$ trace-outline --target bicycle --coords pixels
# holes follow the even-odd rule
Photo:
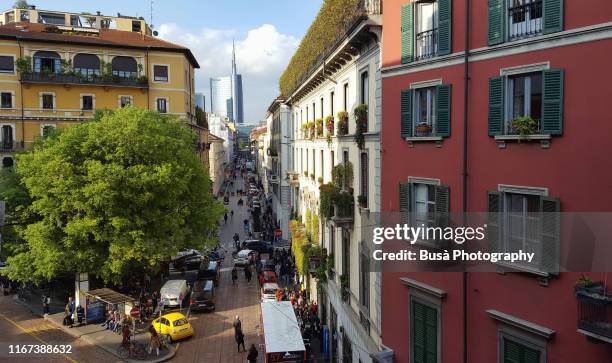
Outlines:
[[[144,345],[131,341],[127,344],[121,344],[117,350],[118,355],[123,359],[128,359],[135,358],[139,360],[145,360],[147,356],[147,352]]]

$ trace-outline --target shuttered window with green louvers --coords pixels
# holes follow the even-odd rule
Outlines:
[[[401,12],[401,63],[403,64],[408,63],[413,61],[414,53],[414,30],[413,26],[414,22],[414,16],[413,5],[411,2],[406,4],[402,5]]]
[[[541,352],[537,350],[515,341],[507,338],[503,338],[503,363],[541,363]]]
[[[510,40],[522,39],[528,37],[537,36],[541,34],[548,34],[562,31],[564,23],[564,8],[563,4],[564,0],[527,0],[523,2],[504,0],[488,0],[488,45],[491,46],[500,44]]]
[[[416,363],[435,363],[439,362],[438,349],[438,339],[439,333],[438,328],[438,310],[435,308],[412,299],[410,307],[410,318],[411,362]]]
[[[408,89],[401,91],[401,121],[400,134],[402,138],[421,137],[435,136],[444,137],[449,137],[451,132],[451,85],[439,85],[434,87],[420,88],[412,90]]]

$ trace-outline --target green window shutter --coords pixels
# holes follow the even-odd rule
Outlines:
[[[438,7],[438,55],[446,55],[452,53],[452,22],[452,0],[439,0]]]
[[[407,182],[400,182],[399,187],[399,198],[400,220],[400,224],[409,224],[410,206],[410,201],[411,183]]]
[[[489,79],[489,92],[488,115],[488,132],[489,136],[499,135],[503,134],[504,116],[504,79],[501,77],[493,77]]]
[[[436,110],[436,135],[443,137],[449,137],[451,129],[450,125],[451,115],[451,85],[437,85]]]
[[[563,29],[563,0],[543,0],[543,33],[546,34],[562,31]]]
[[[503,337],[503,363],[540,363],[540,351],[527,346],[515,341]]]
[[[504,42],[505,32],[505,14],[506,12],[504,4],[505,4],[505,0],[488,0],[488,45],[495,45],[500,44]]]
[[[416,363],[437,363],[438,341],[438,313],[436,309],[412,300],[410,306],[411,310],[410,319],[410,329],[411,343],[410,347],[412,354],[412,358],[411,362]]]
[[[541,126],[541,131],[543,134],[562,135],[563,129],[563,104],[564,82],[564,70],[554,69],[543,71],[543,104]]]
[[[413,12],[413,3],[407,3],[402,6],[401,11],[401,63],[403,64],[408,63],[413,61],[414,49],[414,36],[413,23],[414,19]]]
[[[401,91],[401,137],[404,138],[413,136],[412,103],[412,90],[409,89]]]
[[[435,187],[435,210],[435,218],[436,227],[446,228],[449,224],[449,205],[450,201],[449,196],[449,187],[447,186],[439,185]],[[441,238],[435,242],[438,248],[447,248],[447,241]]]
[[[542,240],[540,270],[555,275],[559,274],[560,247],[560,199],[548,197],[540,197],[541,225],[541,242]]]
[[[487,232],[486,236],[488,249],[490,253],[497,252],[502,252],[501,238],[502,234],[502,222],[503,200],[503,194],[500,192],[491,191],[487,193],[488,214],[487,221]]]

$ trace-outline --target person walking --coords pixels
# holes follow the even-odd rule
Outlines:
[[[44,315],[46,315],[50,313],[50,305],[51,299],[49,295],[45,294],[42,298],[43,312]]]
[[[147,353],[151,354],[154,349],[156,351],[156,355],[159,356],[160,342],[159,336],[156,330],[152,325],[149,326],[149,331],[151,335],[149,348]]]
[[[238,352],[240,352],[240,346],[242,345],[244,351],[246,351],[246,349],[244,345],[244,335],[242,331],[242,327],[241,322],[238,315],[236,315],[233,324],[235,336],[235,339],[238,346]]]
[[[77,320],[79,324],[79,326],[82,325],[84,319],[85,311],[85,310],[82,305],[79,305],[76,309]]]
[[[238,279],[238,272],[236,267],[235,266],[232,270],[232,283],[235,284],[237,279]]]
[[[224,219],[225,225],[227,222],[228,216],[226,211],[224,214]]]
[[[233,217],[234,213],[233,208],[230,212],[231,219],[233,220]]]
[[[248,283],[250,283],[252,276],[251,268],[248,264],[244,269],[245,277]]]
[[[247,358],[248,363],[255,363],[257,362],[258,352],[254,344],[251,344]]]

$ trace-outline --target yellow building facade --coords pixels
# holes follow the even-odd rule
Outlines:
[[[208,167],[208,130],[196,122],[194,72],[199,66],[189,49],[159,39],[152,35],[148,26],[140,19],[125,17],[115,18],[115,22],[129,29],[129,20],[134,22],[132,31],[95,27],[105,23],[99,20],[88,27],[65,24],[47,24],[36,22],[11,22],[0,25],[0,159],[3,166],[12,165],[14,153],[27,147],[50,128],[65,128],[92,117],[97,110],[129,106],[143,108],[177,116],[185,120],[196,134],[197,142],[196,149],[204,165]],[[66,13],[64,19],[69,23],[71,14]],[[13,10],[17,18],[20,10]],[[113,17],[98,17],[104,20]]]

